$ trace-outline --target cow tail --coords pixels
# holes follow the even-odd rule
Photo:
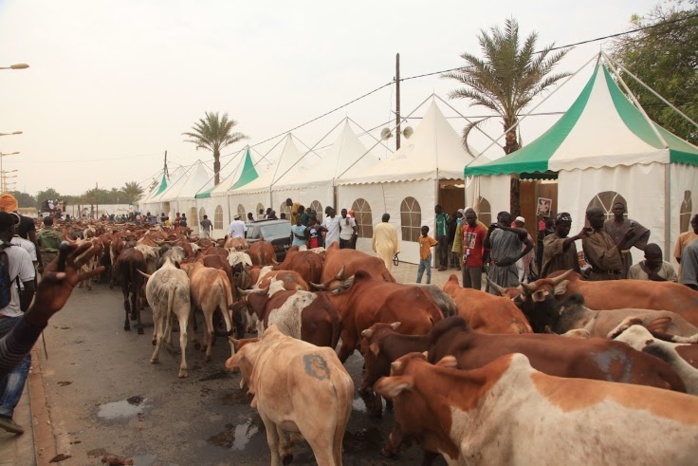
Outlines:
[[[170,322],[171,318],[174,314],[174,303],[177,293],[178,289],[176,287],[168,296],[168,301],[166,314],[165,319],[166,317],[166,322]],[[180,331],[182,331],[181,328]]]

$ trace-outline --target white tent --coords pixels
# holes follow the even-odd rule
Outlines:
[[[385,161],[378,162],[366,168],[353,167],[337,179],[339,205],[351,206],[355,213],[360,229],[359,248],[369,251],[371,244],[372,226],[381,221],[382,213],[388,213],[392,216],[390,222],[397,227],[401,244],[400,260],[417,264],[419,260],[419,248],[416,242],[421,225],[430,225],[432,236],[435,225],[434,207],[439,201],[439,182],[445,180],[463,180],[463,167],[474,157],[463,149],[460,136],[446,119],[433,98],[421,121],[410,138],[405,141],[403,146]]]
[[[621,91],[610,73],[605,55],[601,55],[591,78],[573,105],[547,132],[520,150],[489,163],[464,169],[466,176],[480,176],[480,193],[490,201],[492,211],[509,210],[509,180],[513,176],[524,178],[558,178],[558,212],[570,212],[574,221],[573,230],[577,230],[583,224],[586,210],[591,205],[603,207],[609,215],[613,202],[617,200],[625,201],[629,216],[651,230],[650,241],[659,244],[664,251],[665,260],[670,257],[676,239],[681,231],[680,222],[682,217],[690,217],[691,207],[698,199],[698,148],[676,137],[651,121],[641,108],[636,107]],[[642,252],[632,248],[634,260],[642,259]]]
[[[346,118],[335,141],[327,151],[319,155],[311,151],[306,152],[301,160],[286,173],[282,174],[272,186],[272,205],[282,205],[287,198],[300,202],[307,207],[313,205],[321,214],[326,206],[335,204],[335,179],[353,165],[355,169],[367,168],[378,161],[366,149],[352,129],[348,118]],[[345,205],[334,206],[342,209]]]

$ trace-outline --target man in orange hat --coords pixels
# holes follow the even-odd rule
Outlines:
[[[20,237],[33,243],[36,251],[37,261],[37,269],[39,273],[43,273],[43,264],[40,250],[37,244],[36,231],[36,227],[34,221],[29,217],[19,214],[20,221],[16,228],[16,231]],[[15,197],[9,193],[3,193],[0,197],[0,211],[11,212],[17,213],[18,209],[18,203]]]

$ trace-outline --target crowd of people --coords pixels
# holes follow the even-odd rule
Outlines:
[[[537,250],[535,252],[533,239],[526,229],[524,217],[516,217],[513,221],[509,212],[500,212],[495,223],[487,226],[479,222],[473,209],[460,210],[454,222],[450,219],[439,220],[443,213],[440,206],[435,207],[437,231],[436,239],[430,246],[436,246],[440,270],[445,270],[449,263],[445,245],[450,244],[453,266],[462,270],[463,287],[482,289],[482,273],[486,274],[490,281],[502,287],[515,287],[522,283],[572,269],[591,281],[627,279],[679,282],[698,290],[697,271],[698,267],[698,214],[691,221],[691,231],[680,234],[673,254],[680,265],[679,274],[663,257],[661,247],[650,242],[650,231],[637,222],[628,218],[625,205],[619,201],[612,206],[612,217],[607,219],[604,210],[598,207],[591,207],[586,212],[585,219],[587,226],[582,226],[577,234],[570,236],[573,220],[569,213],[561,212],[551,218],[541,218],[538,225]],[[631,248],[643,251],[645,259],[636,264],[632,263]],[[426,255],[427,251],[420,237],[420,258],[431,261],[431,257]],[[449,228],[453,228],[453,240],[441,238]],[[577,241],[581,241],[581,252],[577,246]],[[416,282],[422,281],[420,272]]]

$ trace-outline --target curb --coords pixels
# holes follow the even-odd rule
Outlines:
[[[29,405],[31,413],[32,424],[32,431],[34,442],[34,460],[32,464],[40,466],[50,465],[49,461],[55,457],[57,453],[56,442],[53,432],[50,414],[50,410],[45,390],[41,362],[37,348],[37,344],[32,350],[32,371],[28,378]]]

